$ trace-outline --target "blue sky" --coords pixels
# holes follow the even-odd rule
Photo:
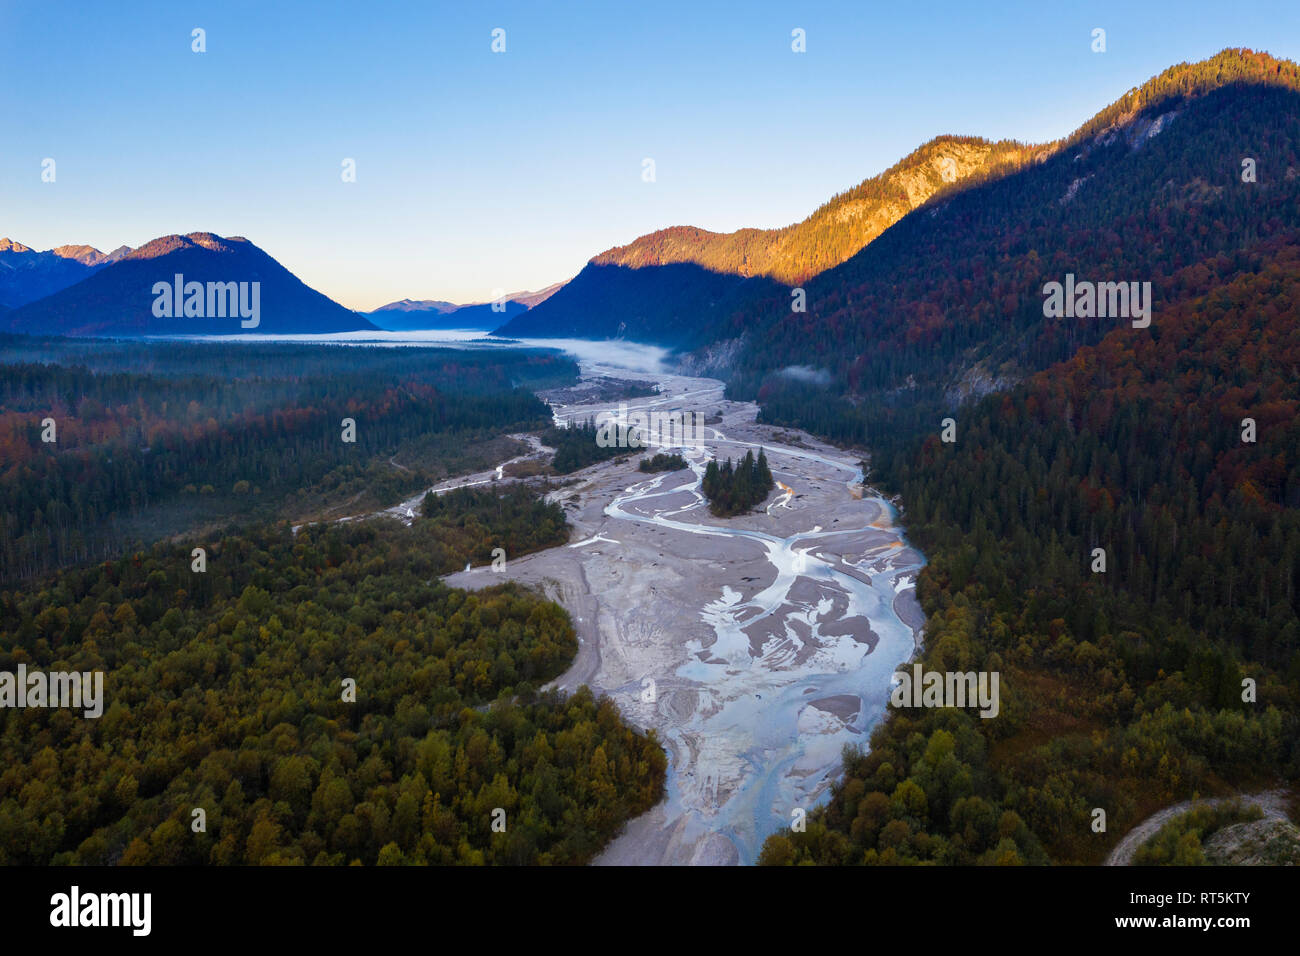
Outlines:
[[[1300,5],[1294,0],[1079,3],[889,2],[803,3],[733,2],[328,2],[24,2],[0,2],[0,233],[38,249],[69,243],[136,246],[159,235],[200,230],[248,237],[311,285],[350,307],[368,309],[401,297],[473,301],[570,277],[595,253],[666,225],[690,224],[716,230],[784,225],[803,218],[828,197],[886,168],[935,134],[956,133],[1039,142],[1062,136],[1127,90],[1178,61],[1203,59],[1228,46],[1245,46],[1300,60]],[[339,176],[344,158],[356,159],[357,182],[344,184]],[[192,28],[206,29],[207,53],[191,52]],[[791,52],[791,29],[806,30],[807,53]],[[506,29],[506,53],[491,53],[491,30]],[[56,160],[57,182],[41,183],[41,161]],[[1095,27],[1107,30],[1107,52],[1090,49]],[[646,156],[656,161],[656,182],[641,181]]]

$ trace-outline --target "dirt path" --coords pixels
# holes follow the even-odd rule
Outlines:
[[[323,521],[306,521],[291,527],[294,534],[307,524],[322,523],[346,523],[383,515],[396,518],[409,525],[419,510],[427,493],[441,494],[457,488],[477,486],[499,481],[504,484],[513,481],[504,475],[504,469],[512,464],[545,457],[555,451],[542,444],[536,435],[528,433],[516,433],[507,437],[526,443],[531,450],[523,454],[513,457],[490,469],[448,479],[397,504],[380,510],[334,518]],[[390,463],[403,470],[409,470],[390,458]]]
[[[1156,834],[1161,827],[1177,816],[1197,806],[1213,807],[1232,799],[1238,799],[1245,805],[1257,806],[1264,812],[1265,818],[1289,819],[1285,810],[1286,795],[1284,790],[1277,789],[1252,794],[1226,798],[1214,798],[1184,801],[1161,810],[1145,819],[1126,834],[1106,858],[1104,866],[1130,866],[1139,847]]]

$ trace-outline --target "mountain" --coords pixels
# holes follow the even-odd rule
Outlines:
[[[975,403],[959,414],[957,441],[944,445],[935,434],[873,464],[873,479],[906,502],[908,533],[928,557],[916,587],[927,621],[920,668],[1000,673],[1003,717],[992,721],[959,709],[898,708],[871,735],[869,751],[847,756],[844,777],[825,809],[810,813],[805,833],[769,837],[761,863],[1100,863],[1117,839],[1150,813],[1196,794],[1219,794],[1258,781],[1300,777],[1300,403],[1295,369],[1300,365],[1300,244],[1291,236],[1269,240],[1233,278],[1164,311],[1148,331],[1119,329],[1007,391]],[[1099,836],[1091,826],[1095,806],[1106,807],[1109,836]],[[1243,418],[1256,424],[1250,441],[1243,441]]]
[[[535,292],[519,292],[506,295],[501,312],[491,309],[492,303],[473,303],[461,305],[439,300],[419,300],[403,299],[378,308],[369,314],[373,322],[383,329],[397,331],[463,329],[490,331],[547,299],[564,286],[566,282],[558,282]]]
[[[498,328],[496,334],[509,337],[622,338],[669,346],[694,345],[707,341],[721,327],[724,318],[756,306],[787,289],[775,280],[765,276],[750,277],[713,271],[693,263],[675,263],[642,268],[613,263],[603,264],[592,261],[561,292]]]
[[[457,306],[450,310],[431,309],[427,310],[400,310],[378,311],[370,313],[371,320],[380,328],[390,331],[448,330],[459,329],[482,331],[492,331],[513,317],[528,311],[525,305],[515,301],[506,301],[502,311],[494,311],[490,303]]]
[[[389,303],[374,310],[369,314],[374,315],[380,313],[393,311],[398,312],[428,312],[443,313],[453,311],[461,307],[455,303],[438,300],[412,300],[408,298]]]
[[[76,246],[66,245],[42,252],[38,252],[20,243],[5,238],[0,240],[0,307],[14,308],[47,296],[78,282],[130,252],[129,247],[123,246],[111,253],[105,254],[91,246],[83,245]]]
[[[941,136],[923,145],[889,169],[830,199],[802,222],[777,230],[745,229],[725,235],[691,227],[676,227],[659,231],[593,257],[592,264],[625,266],[634,269],[690,262],[716,273],[770,277],[791,287],[848,259],[899,219],[954,183],[1019,167],[1036,155],[1037,148],[1010,141],[993,143],[974,137]]]
[[[848,259],[908,213],[954,186],[1013,170],[1042,155],[1043,149],[1009,141],[995,143],[974,137],[941,136],[921,146],[891,168],[830,199],[801,222],[779,229],[746,229],[724,234],[685,225],[664,229],[598,254],[558,295],[500,329],[502,335],[538,336],[625,337],[667,345],[695,344],[708,338],[722,320],[771,295],[789,296],[789,289]]]
[[[871,451],[871,481],[905,505],[908,534],[928,558],[915,586],[927,624],[920,669],[1000,674],[1002,716],[985,721],[970,709],[897,707],[858,752],[846,751],[844,777],[802,832],[769,836],[760,863],[1096,864],[1138,821],[1179,800],[1300,777],[1300,267],[1300,67],[1251,50],[1227,50],[1204,62],[1175,66],[1101,111],[1040,163],[935,202],[901,221],[850,261],[808,283],[809,313],[793,316],[775,300],[728,328],[738,358],[728,393],[758,395],[765,422],[796,423]],[[1146,316],[1049,315],[1050,283],[1150,282]],[[812,387],[785,374],[796,363],[821,372],[825,386]],[[1194,837],[1173,862],[1205,862]],[[1107,836],[1093,829],[1098,807],[1106,809]]]
[[[90,336],[129,335],[276,333],[321,333],[376,329],[372,323],[305,285],[260,248],[242,237],[220,237],[208,232],[160,237],[104,266],[79,282],[4,315],[0,329],[12,332]],[[175,296],[158,290],[173,286],[179,274],[185,284],[200,283],[202,293],[191,298],[189,289],[182,289],[182,308],[177,310]],[[247,318],[242,317],[237,308],[240,293]],[[175,316],[190,309],[201,314]]]
[[[908,369],[894,361],[884,386],[912,389],[913,362],[941,369],[962,340],[987,338],[986,320],[1024,331],[1031,354],[1021,355],[1021,336],[991,335],[989,352],[971,357],[945,387],[949,392],[977,391],[1017,372],[1015,367],[1041,368],[1097,335],[1066,329],[1065,346],[1041,353],[1041,285],[1062,280],[1072,262],[1105,278],[1117,267],[1165,273],[1177,256],[1167,254],[1164,225],[1203,250],[1238,249],[1256,227],[1254,202],[1265,205],[1264,229],[1295,211],[1283,202],[1296,182],[1289,172],[1300,166],[1289,138],[1275,135],[1287,120],[1259,110],[1292,107],[1297,66],[1251,50],[1227,50],[1199,64],[1178,64],[1108,106],[1063,140],[1039,146],[940,136],[900,161],[895,167],[836,197],[800,224],[779,230],[743,230],[725,235],[682,226],[660,231],[597,255],[559,294],[500,328],[502,335],[619,337],[740,357],[734,380],[739,394],[754,396],[765,379],[790,364],[826,367],[850,393],[859,388],[883,332],[891,348],[910,355]],[[1050,276],[1031,255],[1030,242],[1056,253]],[[1228,213],[1230,234],[1217,234],[1219,222],[1198,218],[1218,210]],[[807,312],[792,312],[791,285],[805,289]],[[1256,182],[1242,183],[1243,158],[1257,162]],[[1236,103],[1254,111],[1245,129],[1232,114]],[[1141,250],[1121,238],[1136,231],[1143,235]],[[950,337],[936,353],[936,337]]]
[[[551,297],[567,285],[570,280],[565,280],[551,284],[535,292],[520,292],[512,293],[507,296],[508,301],[518,302],[529,309],[533,308]]]
[[[104,265],[120,260],[132,251],[130,247],[124,245],[106,254],[88,245],[65,245],[53,248],[51,252],[65,259],[71,259],[88,266],[95,266]]]
[[[1130,320],[1120,317],[1047,317],[1044,292],[1049,283],[1149,283],[1156,336],[1161,312],[1232,277],[1260,245],[1300,230],[1300,67],[1250,50],[1227,50],[1208,61],[1175,66],[1107,108],[1034,163],[935,199],[890,228],[853,258],[807,282],[807,313],[792,313],[788,301],[778,295],[730,320],[717,337],[731,340],[737,357],[729,374],[732,395],[762,398],[770,419],[805,424],[849,442],[887,443],[936,424],[947,411],[1069,357]],[[825,394],[845,401],[814,400],[783,374],[792,365],[814,368],[830,383]]]

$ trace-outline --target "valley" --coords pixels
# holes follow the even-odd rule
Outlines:
[[[1135,867],[1300,862],[1300,32],[1284,3],[1249,10],[1113,11],[1095,29],[1054,10],[939,10],[935,16],[833,3],[799,17],[693,6],[681,16],[507,9],[489,35],[478,14],[421,5],[422,20],[259,12],[257,30],[212,19],[213,57],[167,20],[114,7],[98,45],[16,7],[10,72],[38,78],[12,104],[14,144],[0,264],[0,866],[916,866],[970,924],[1038,891],[1072,926],[1115,916],[1102,880],[1146,880]],[[93,715],[9,692],[8,674],[103,678]],[[247,121],[250,150],[190,149],[193,115]],[[324,894],[287,879],[289,908]],[[898,902],[916,900],[915,885],[890,879]],[[986,881],[942,869],[996,866]]]
[[[627,410],[674,409],[711,415],[702,447],[679,449],[691,468],[646,477],[635,469],[641,452],[586,468],[548,498],[562,504],[573,530],[569,544],[508,561],[503,575],[481,566],[445,578],[455,587],[482,588],[508,578],[537,588],[569,610],[581,641],[577,659],[553,684],[570,693],[583,684],[611,697],[634,724],[656,730],[669,755],[668,799],[632,823],[596,861],[607,864],[729,864],[754,862],[764,836],[790,823],[795,809],[809,811],[826,796],[845,745],[861,745],[883,714],[893,669],[911,656],[920,639],[921,615],[911,586],[924,560],[904,539],[891,504],[869,492],[859,499],[849,490],[861,478],[857,458],[800,433],[798,446],[777,440],[777,430],[755,424],[756,405],[724,400],[722,382],[679,375],[641,373],[660,387],[660,396],[626,402]],[[761,446],[782,486],[762,509],[730,519],[712,518],[699,488],[709,457],[736,457]],[[617,412],[618,402],[552,405],[558,422]],[[581,365],[584,379],[614,371],[589,360]]]

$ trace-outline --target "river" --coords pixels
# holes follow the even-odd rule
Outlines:
[[[885,712],[891,674],[915,652],[922,620],[912,586],[924,559],[906,543],[890,502],[860,487],[859,457],[823,444],[803,432],[755,425],[756,405],[725,401],[721,381],[662,372],[638,372],[583,359],[583,378],[607,376],[654,381],[661,394],[623,402],[626,412],[669,409],[704,412],[711,423],[698,447],[676,448],[690,468],[651,476],[635,470],[639,452],[623,463],[606,462],[578,472],[569,485],[553,493],[576,530],[569,545],[508,561],[503,575],[541,588],[570,609],[582,643],[574,666],[554,684],[569,691],[584,683],[612,697],[635,724],[655,728],[670,757],[666,801],[628,827],[596,861],[611,864],[726,864],[755,862],[764,838],[827,799],[844,744],[862,745]],[[763,448],[782,487],[752,514],[723,519],[712,517],[699,487],[710,457],[738,457]],[[619,413],[618,401],[553,406],[558,421]],[[451,576],[447,583],[468,588],[495,584],[501,576],[481,567]]]
[[[829,446],[798,430],[756,425],[757,405],[725,400],[723,382],[666,371],[664,350],[634,344],[538,340],[518,344],[562,348],[578,357],[584,381],[614,378],[655,384],[658,395],[617,402],[549,398],[557,423],[656,410],[703,413],[709,423],[697,445],[673,449],[688,461],[686,470],[648,475],[636,470],[641,451],[580,470],[550,493],[574,528],[568,545],[449,575],[449,585],[474,589],[513,579],[539,589],[568,609],[578,632],[579,651],[571,668],[552,685],[569,692],[584,684],[612,698],[629,721],[656,731],[669,756],[666,800],[631,823],[596,860],[597,864],[750,864],[757,860],[764,839],[825,801],[839,772],[844,745],[863,746],[886,711],[892,673],[919,648],[923,621],[913,585],[925,559],[907,543],[892,504],[861,484],[860,456]],[[778,487],[761,509],[725,520],[711,516],[700,487],[708,460],[764,449]],[[479,334],[437,332],[310,337],[306,340],[361,345],[503,347]],[[506,464],[445,482],[436,491],[503,480]],[[424,492],[386,512],[409,521]],[[522,459],[545,453],[530,435],[532,448]]]

